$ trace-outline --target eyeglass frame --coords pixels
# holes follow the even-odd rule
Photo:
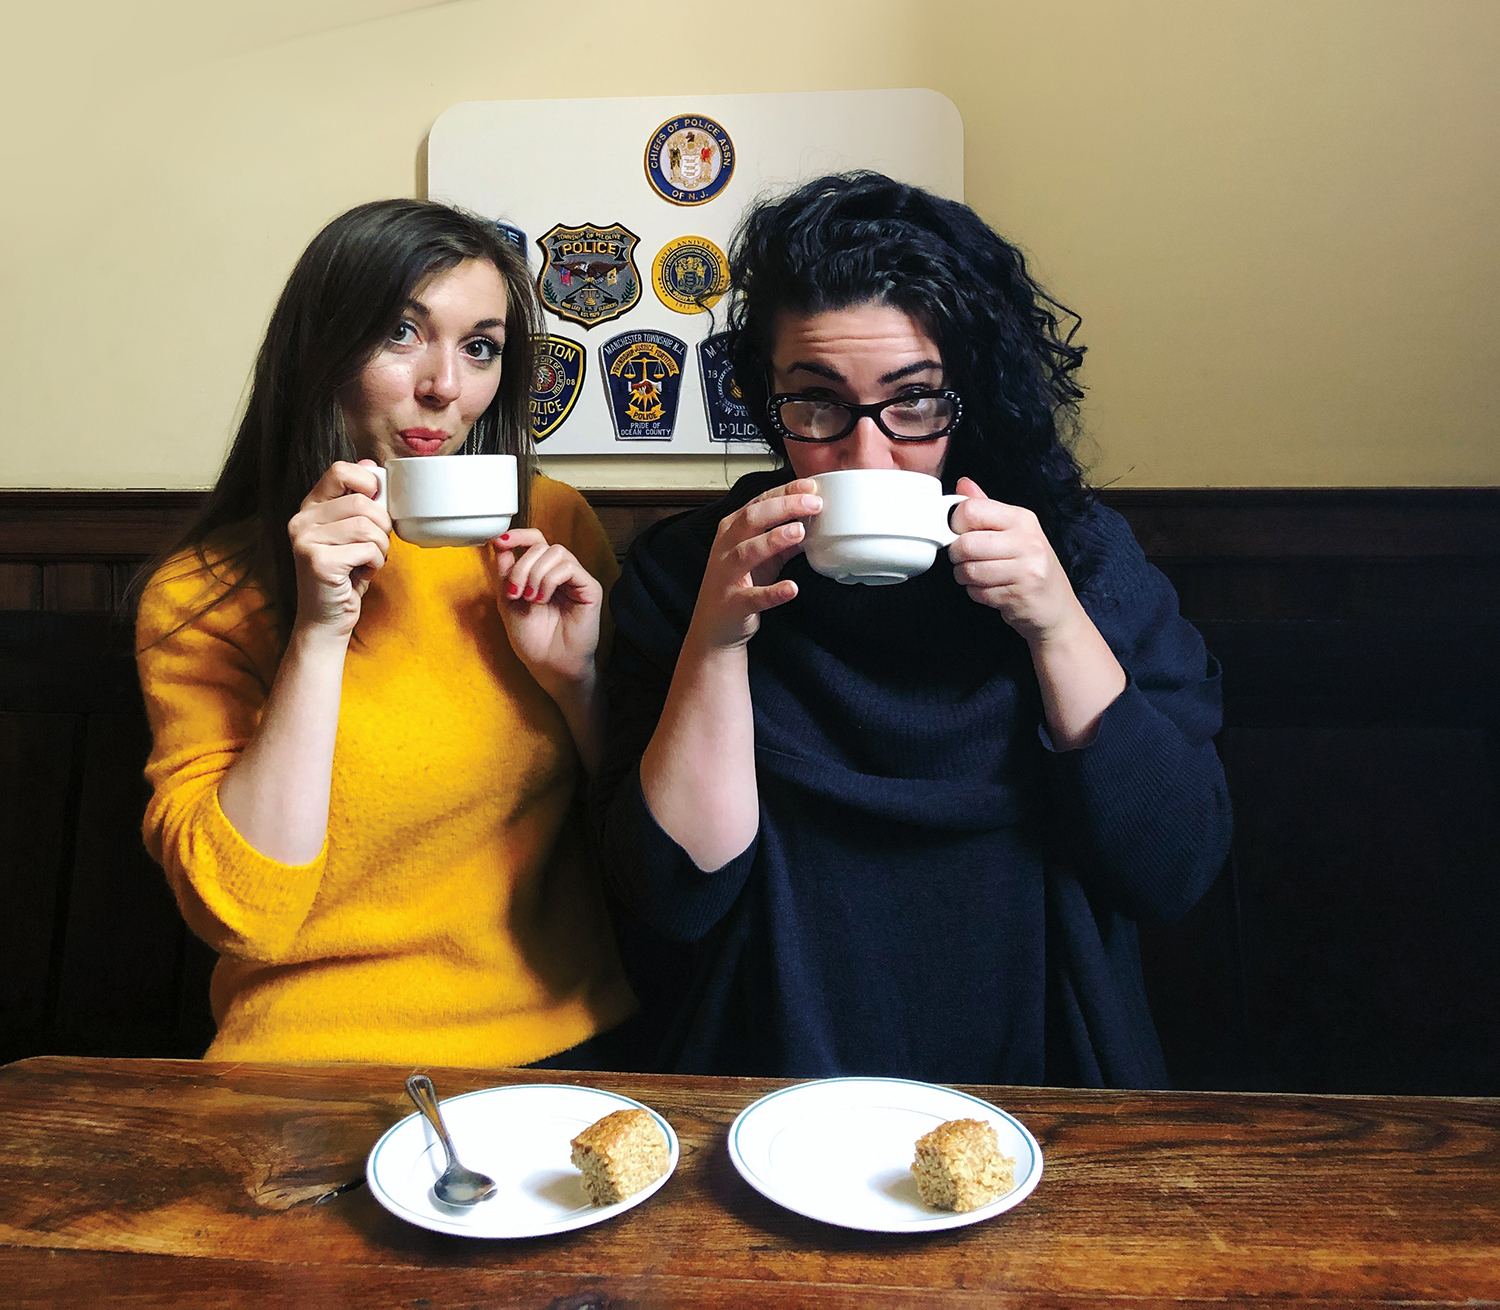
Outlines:
[[[951,434],[961,422],[963,411],[962,399],[958,393],[949,389],[930,389],[905,393],[880,402],[862,405],[799,393],[779,393],[770,397],[767,406],[769,424],[781,438],[805,444],[828,444],[845,439],[853,432],[861,418],[869,416],[888,439],[903,444],[921,444],[940,439]],[[902,436],[891,432],[881,417],[881,411],[892,405],[928,398],[947,399],[953,406],[953,416],[947,427],[940,432],[926,436]],[[790,401],[813,401],[842,407],[852,416],[849,426],[835,437],[809,437],[790,432],[781,417],[780,407]]]

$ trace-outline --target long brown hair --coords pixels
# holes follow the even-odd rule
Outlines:
[[[466,450],[514,455],[518,460],[519,526],[528,522],[530,484],[537,467],[529,410],[535,339],[545,331],[523,254],[485,219],[435,202],[395,199],[364,203],[333,220],[315,237],[297,263],[274,310],[256,361],[250,397],[220,476],[196,520],[166,557],[191,549],[208,569],[207,541],[233,526],[243,538],[217,567],[235,575],[231,587],[206,605],[203,613],[248,584],[265,593],[284,643],[296,618],[296,579],[287,526],[310,490],[333,462],[357,457],[339,419],[338,392],[355,379],[396,326],[415,290],[428,278],[472,259],[488,261],[498,269],[507,291],[507,321],[496,397],[474,425]],[[142,586],[160,560],[138,580]]]

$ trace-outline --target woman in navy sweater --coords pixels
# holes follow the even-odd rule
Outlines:
[[[647,1010],[634,1063],[682,1071],[803,1076],[882,1073],[945,1082],[1163,1086],[1166,1075],[1142,986],[1134,921],[1182,915],[1218,875],[1230,837],[1229,802],[1212,738],[1221,723],[1218,668],[1120,518],[1093,500],[1065,443],[1082,393],[1073,378],[1084,353],[1058,325],[1072,316],[1029,279],[1021,254],[964,206],[871,173],[824,178],[752,212],[734,242],[730,326],[735,376],[783,468],[742,478],[717,505],[658,524],[640,537],[614,590],[609,743],[593,799],[629,966]],[[932,474],[968,499],[953,511],[949,561],[898,587],[846,586],[814,573],[801,553],[803,522],[819,513],[818,475],[844,468],[900,468]]]

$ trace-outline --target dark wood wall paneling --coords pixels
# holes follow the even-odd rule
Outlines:
[[[1226,876],[1183,923],[1142,932],[1148,982],[1174,1075],[1185,1086],[1322,1091],[1500,1094],[1500,972],[1493,968],[1500,890],[1500,489],[1106,491],[1101,498],[1128,518],[1147,555],[1166,573],[1224,669],[1226,720],[1220,743],[1236,811],[1236,844]],[[14,913],[0,919],[0,1059],[36,1052],[197,1054],[211,1033],[204,1000],[211,955],[185,933],[137,834],[147,793],[138,771],[148,748],[125,627],[111,619],[136,568],[184,526],[201,499],[191,492],[0,492],[0,619],[0,836],[9,870],[3,894]],[[588,493],[619,552],[652,520],[707,501],[701,492],[616,491]]]

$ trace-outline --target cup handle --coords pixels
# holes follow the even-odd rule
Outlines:
[[[941,499],[941,519],[937,540],[939,547],[946,547],[956,541],[958,535],[952,531],[948,521],[953,508],[970,497],[960,494],[944,495]]]
[[[388,497],[387,470],[383,467],[378,465],[371,470],[376,476],[378,483],[378,489],[373,501],[382,508],[388,508]]]

